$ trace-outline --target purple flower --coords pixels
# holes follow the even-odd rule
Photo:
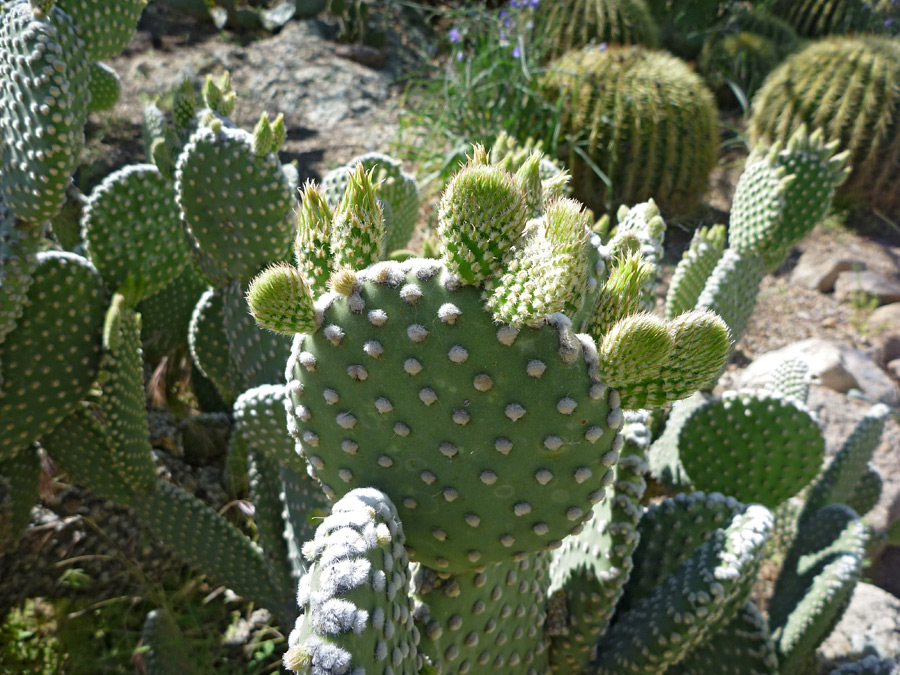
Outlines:
[[[605,52],[608,46],[608,42],[604,42],[599,45],[599,47],[600,51]]]
[[[512,55],[513,57],[517,59],[520,57],[520,50],[518,45],[517,45],[513,48]]]
[[[461,36],[459,30],[453,27],[449,32],[449,36],[450,42],[455,44],[459,41]]]
[[[887,18],[886,20],[885,18],[884,24],[885,26],[889,26],[893,23],[894,19],[892,18]]]
[[[457,52],[456,56],[456,60],[461,63],[464,59],[465,58],[463,52],[459,51],[461,52]]]

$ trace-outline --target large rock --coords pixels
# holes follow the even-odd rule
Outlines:
[[[848,302],[860,301],[865,302],[870,298],[876,299],[878,305],[900,302],[900,285],[894,280],[870,270],[846,271],[839,274],[834,284],[835,296],[839,301]]]
[[[790,279],[791,283],[824,293],[829,293],[833,291],[836,280],[841,272],[852,270],[860,270],[865,269],[865,263],[840,254],[823,250],[809,250],[802,254],[792,272]]]
[[[859,583],[854,591],[850,604],[843,617],[829,637],[819,648],[817,653],[822,660],[834,666],[868,655],[874,655],[880,658],[896,658],[900,653],[900,599],[881,589],[866,583]]]
[[[874,310],[867,320],[866,328],[872,337],[873,342],[879,347],[882,361],[886,363],[900,358],[900,302],[882,305]]]

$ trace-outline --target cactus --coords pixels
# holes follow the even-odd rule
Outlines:
[[[569,137],[565,144],[574,194],[597,213],[615,211],[621,203],[632,204],[652,197],[664,214],[685,214],[698,207],[717,157],[716,107],[711,94],[699,78],[680,60],[664,53],[647,51],[637,47],[587,47],[552,62],[542,84],[543,95],[552,100],[562,99],[562,132]]]
[[[555,58],[567,52],[584,47],[590,43],[608,43],[622,45],[641,44],[654,48],[658,42],[657,29],[644,0],[566,0],[536,5],[535,22],[541,31],[542,45],[546,47],[548,58]]]
[[[55,0],[57,6],[68,14],[79,28],[89,58],[94,61],[111,58],[119,54],[129,44],[147,0],[121,0],[113,7],[105,0]]]
[[[849,152],[852,172],[840,191],[868,207],[890,213],[900,207],[897,172],[890,168],[900,143],[897,122],[889,112],[900,103],[894,83],[899,76],[900,48],[894,40],[876,37],[833,38],[812,44],[789,58],[770,75],[754,100],[750,122],[751,137],[754,143],[784,141],[803,124],[821,129],[827,140],[839,142],[841,149]]]
[[[90,64],[90,78],[89,85],[91,96],[88,112],[104,112],[112,109],[118,101],[121,93],[121,84],[118,74],[110,67],[102,63],[96,62]]]
[[[868,27],[872,9],[869,3],[862,0],[775,0],[771,8],[773,14],[782,18],[794,27],[798,34],[805,37],[819,37],[827,35],[842,34]]]

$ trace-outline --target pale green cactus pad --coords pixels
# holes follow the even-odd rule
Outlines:
[[[722,224],[708,228],[704,227],[696,230],[688,247],[673,274],[666,297],[666,318],[672,318],[695,307],[709,277],[722,255],[725,242],[725,228]]]
[[[731,248],[727,248],[717,262],[696,303],[696,308],[710,310],[720,316],[726,322],[735,343],[739,341],[745,332],[754,309],[759,291],[759,285],[765,273],[765,267],[761,256],[751,252],[741,254]]]
[[[777,366],[770,375],[765,388],[797,401],[805,405],[807,403],[811,381],[809,366],[802,359],[786,359]]]
[[[89,258],[101,274],[109,289],[116,290],[130,277],[140,283],[142,299],[158,293],[173,280],[192,259],[181,226],[175,192],[171,184],[152,163],[127,166],[109,175],[92,191],[82,215],[82,235]]]
[[[29,0],[16,0],[5,5],[0,18],[0,167],[0,196],[17,218],[32,222],[41,222],[53,217],[65,203],[65,190],[70,181],[84,144],[84,127],[89,99],[89,65],[85,55],[85,44],[71,18],[57,6],[47,14],[34,10]]]
[[[596,672],[602,674],[636,673],[654,675],[678,663],[715,632],[718,627],[727,623],[746,600],[755,576],[772,523],[771,513],[763,506],[751,505],[720,528],[671,574],[630,610],[618,616],[597,646]]]
[[[437,261],[412,260],[401,263],[381,263],[360,272],[351,296],[327,295],[318,301],[322,328],[314,334],[296,336],[288,371],[292,411],[288,424],[327,493],[339,496],[355,487],[373,486],[385,491],[399,506],[414,558],[439,570],[457,571],[553,546],[585,520],[592,505],[600,499],[621,445],[613,441],[623,422],[618,395],[596,379],[596,351],[591,341],[577,339],[563,319],[540,328],[515,329],[498,325],[482,305],[480,290],[462,285]],[[548,401],[545,394],[549,389],[566,393]],[[391,385],[399,376],[405,385]]]
[[[647,469],[645,456],[650,439],[650,432],[646,425],[647,412],[627,412],[622,435],[625,440],[618,464],[614,467],[615,479],[607,499],[593,508],[593,518],[586,523],[582,532],[566,538],[559,549],[552,552],[549,573],[550,606],[559,608],[560,621],[549,618],[546,631],[552,636],[551,671],[560,674],[585,671],[592,656],[593,646],[605,631],[633,567],[632,554],[640,539],[637,528],[642,512],[640,501],[646,487],[643,476]]]
[[[102,328],[106,309],[107,293],[95,268],[83,258],[70,253],[40,252],[37,256],[37,264],[22,314],[14,331],[8,334],[0,348],[3,387],[0,391],[0,459],[5,459],[51,430],[83,399],[96,376],[100,361]]]
[[[91,95],[91,99],[87,112],[101,112],[108,111],[114,108],[121,95],[121,82],[117,73],[110,67],[103,63],[95,62],[90,64],[90,76],[89,87]]]
[[[231,129],[216,123],[217,131],[203,125],[191,137],[178,159],[176,170],[176,190],[184,224],[194,252],[203,271],[214,283],[220,284],[235,280],[245,283],[270,262],[286,259],[289,255],[294,226],[291,216],[292,201],[288,181],[275,154],[256,155],[253,135],[239,129]]]
[[[504,672],[537,675],[547,672],[548,642],[543,633],[544,616],[543,607],[549,581],[547,571],[548,557],[546,553],[536,553],[518,561],[506,561],[487,566],[484,571],[468,572],[441,578],[431,569],[418,565],[412,582],[415,598],[426,605],[415,619],[421,630],[420,651],[431,659],[438,674]]]
[[[820,469],[824,456],[824,440],[816,421],[803,403],[764,390],[756,391],[731,391],[708,401],[693,412],[681,429],[678,446],[681,463],[697,490],[723,492],[745,502],[755,501],[771,508],[800,491],[813,479]]]
[[[111,58],[118,55],[129,44],[147,0],[71,0],[56,0],[56,5],[71,16],[85,42],[88,57],[93,61]]]
[[[395,508],[387,496],[373,489],[359,489],[351,492],[334,505],[333,513],[317,529],[315,538],[304,546],[304,553],[313,565],[300,582],[296,598],[302,612],[289,638],[289,648],[284,657],[284,665],[293,672],[315,675],[322,673],[367,673],[371,675],[387,675],[391,673],[418,673],[425,662],[418,650],[419,634],[413,620],[413,604],[410,595],[410,572],[402,528]]]

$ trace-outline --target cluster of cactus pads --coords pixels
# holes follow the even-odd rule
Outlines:
[[[387,156],[368,155],[300,188],[296,169],[278,160],[285,124],[264,116],[251,134],[230,120],[235,98],[228,79],[207,80],[199,100],[189,86],[175,93],[171,123],[156,105],[145,110],[147,162],[115,171],[85,197],[73,199],[69,184],[88,106],[90,60],[121,48],[127,11],[89,29],[98,3],[11,0],[0,9],[0,115],[0,249],[0,550],[21,550],[45,459],[101,499],[117,502],[181,560],[293,625],[284,666],[303,673],[709,673],[726,666],[748,674],[808,672],[817,646],[841,615],[860,570],[867,533],[861,518],[878,497],[880,479],[868,463],[887,414],[874,408],[823,472],[821,435],[804,402],[808,387],[803,371],[788,363],[766,391],[706,395],[747,324],[760,280],[819,219],[845,174],[845,155],[804,130],[752,157],[738,186],[727,248],[722,227],[699,230],[670,287],[665,319],[650,314],[666,226],[655,201],[624,207],[595,226],[582,204],[565,196],[568,176],[536,153],[506,141],[489,153],[478,145],[440,197],[435,257],[387,256],[406,243],[419,206],[415,181]],[[255,540],[189,492],[158,476],[150,443],[159,433],[145,409],[144,354],[186,348],[194,362],[198,400],[203,382],[229,415],[197,415],[194,425],[226,432],[233,483],[247,482],[254,508]],[[616,118],[618,165],[628,185],[640,179],[624,162],[656,149],[688,177],[705,164],[687,156],[693,142],[664,129],[627,131],[624,110],[584,100]],[[147,616],[147,671],[188,670],[174,619],[162,611]],[[759,567],[774,547],[783,561],[765,616],[751,598]],[[684,492],[648,504],[644,495],[650,472]],[[647,174],[685,200],[693,190],[659,165]],[[665,430],[651,448],[650,415],[672,403]],[[704,131],[705,108],[674,105],[681,119]],[[804,506],[793,497],[811,483]]]

